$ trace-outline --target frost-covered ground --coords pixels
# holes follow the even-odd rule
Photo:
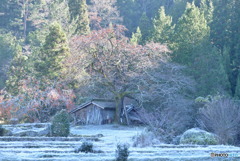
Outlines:
[[[115,157],[116,144],[121,143],[127,143],[131,145],[133,144],[132,137],[142,132],[144,128],[142,127],[128,127],[116,125],[105,125],[101,126],[80,126],[71,128],[71,137],[65,138],[30,137],[0,137],[0,161],[15,161],[19,160],[26,161],[95,161],[113,161]],[[204,161],[225,160],[240,161],[240,158],[233,157],[231,158],[211,158],[209,153],[219,153],[238,154],[240,157],[240,147],[224,146],[220,145],[216,146],[208,146],[178,145],[160,144],[153,147],[138,148],[130,146],[130,154],[129,161]],[[102,153],[74,153],[75,147],[79,147],[84,140],[92,141],[95,149],[104,151]],[[15,133],[19,133],[16,129],[23,130],[18,124],[15,128]],[[37,126],[31,126],[33,131],[37,131]],[[24,126],[25,129],[30,126]],[[9,126],[8,128],[14,128]]]

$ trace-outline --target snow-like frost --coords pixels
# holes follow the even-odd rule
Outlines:
[[[144,127],[128,127],[116,125],[111,125],[95,126],[79,126],[71,128],[71,136],[75,136],[64,140],[61,137],[55,138],[55,142],[42,136],[35,139],[39,141],[33,141],[33,138],[29,137],[25,137],[25,140],[17,141],[12,137],[13,141],[5,141],[0,139],[0,161],[6,160],[13,161],[23,160],[28,161],[102,161],[112,161],[115,157],[116,144],[121,143],[127,143],[131,145],[133,144],[132,137],[141,133],[144,129]],[[219,161],[227,158],[211,158],[209,153],[236,153],[240,152],[240,148],[238,147],[221,145],[211,146],[178,145],[160,144],[153,147],[138,148],[140,147],[129,147],[130,152],[129,161],[204,161]],[[83,140],[81,139],[76,140],[70,139],[78,136],[81,138],[86,137],[84,138],[98,137],[99,141],[93,141],[94,148],[104,151],[102,153],[75,153],[74,149],[82,144]],[[35,126],[27,125],[23,127],[33,128]],[[16,126],[21,129],[20,125]],[[231,158],[236,160],[239,158]],[[230,158],[226,159],[230,161]]]

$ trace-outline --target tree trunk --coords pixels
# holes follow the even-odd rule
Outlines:
[[[124,97],[120,96],[118,96],[115,98],[116,104],[116,108],[115,119],[115,123],[122,124],[121,119],[121,114],[123,107],[123,103]]]
[[[26,0],[24,3],[24,15],[23,19],[24,17],[23,23],[24,27],[23,25],[24,29],[24,36],[23,34],[24,38],[24,41],[26,41],[27,31],[27,20],[29,12],[29,6],[28,2],[29,4],[28,0]]]

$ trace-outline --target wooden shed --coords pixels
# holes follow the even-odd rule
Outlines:
[[[74,119],[74,123],[77,124],[93,124],[98,125],[103,124],[112,123],[114,119],[116,106],[115,102],[112,100],[94,99],[77,107],[71,111],[70,112]]]
[[[71,111],[70,112],[74,119],[74,124],[92,124],[96,125],[107,124],[113,123],[115,117],[116,107],[116,103],[114,100],[98,99],[93,99],[93,100],[78,106]],[[135,102],[131,99],[127,97],[124,100],[123,105],[124,107],[121,112],[121,119],[120,117],[121,122],[128,125],[132,123],[134,124],[137,123],[137,124],[142,123],[142,122],[138,114],[138,110],[136,107],[136,102]]]

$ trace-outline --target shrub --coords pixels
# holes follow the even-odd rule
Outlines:
[[[203,108],[200,109],[200,116],[199,123],[201,127],[209,131],[214,133],[220,137],[220,143],[225,144],[235,144],[237,140],[237,135],[239,134],[240,114],[240,105],[236,101],[226,98],[219,98],[217,99],[213,99],[206,103]]]
[[[0,136],[3,136],[4,135],[4,131],[5,131],[3,127],[2,126],[1,124],[0,127]]]
[[[66,110],[62,110],[54,116],[52,121],[51,128],[51,135],[54,136],[67,137],[69,135],[70,131],[70,125],[69,118],[68,114]]]
[[[214,145],[218,144],[218,137],[214,134],[208,132],[197,128],[194,128],[190,129],[183,133],[183,134],[180,139],[180,144],[189,144],[206,145]]]
[[[133,146],[136,147],[142,147],[151,146],[155,143],[160,143],[153,132],[149,131],[145,129],[143,132],[133,137]]]
[[[184,100],[182,100],[182,103],[170,104],[165,108],[157,108],[153,110],[147,110],[142,108],[141,111],[138,112],[140,116],[143,121],[148,127],[159,139],[159,140],[163,141],[167,143],[171,143],[174,138],[193,126],[195,122],[194,121],[194,112],[193,105],[192,101]]]
[[[127,144],[119,144],[117,145],[116,156],[116,161],[127,161],[128,159],[129,153],[130,153],[128,149],[129,149],[129,145]]]
[[[86,141],[82,143],[81,147],[77,148],[75,151],[77,154],[79,152],[92,153],[94,152],[93,148],[93,144],[89,142],[86,142]]]

